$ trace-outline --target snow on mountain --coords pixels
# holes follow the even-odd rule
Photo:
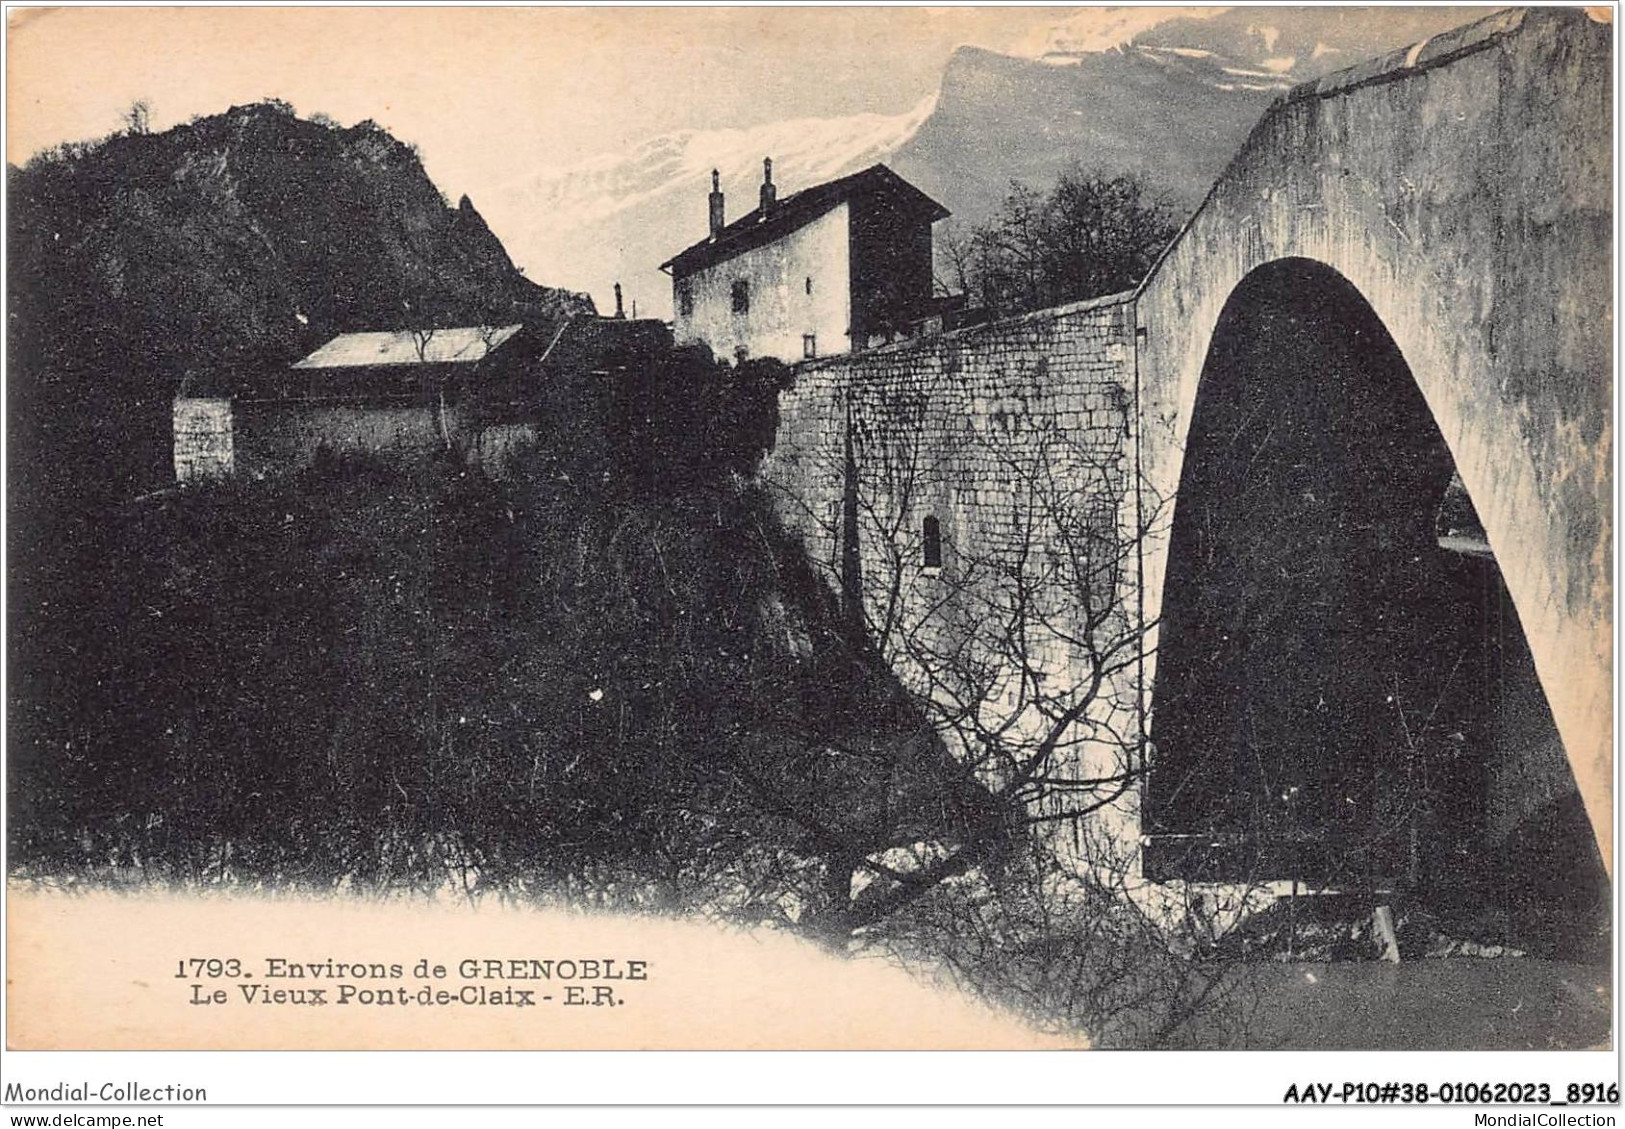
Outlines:
[[[1155,7],[1109,9],[1087,8],[1069,14],[1053,24],[1038,27],[1023,41],[1015,45],[1008,54],[1051,62],[1117,49],[1133,43],[1139,38],[1174,19],[1204,20],[1218,16],[1232,10],[1226,7],[1186,8]]]
[[[488,221],[532,278],[570,278],[602,299],[619,279],[641,310],[669,317],[669,284],[657,270],[658,264],[705,235],[710,172],[719,169],[730,219],[755,207],[764,157],[773,157],[775,180],[784,194],[890,159],[933,113],[937,97],[935,92],[901,115],[866,113],[846,117],[793,119],[745,128],[683,131],[651,138],[628,153],[607,154],[498,188],[481,202]]]
[[[656,265],[705,235],[710,170],[720,169],[730,219],[755,207],[763,157],[771,155],[781,196],[877,162],[885,162],[951,209],[960,230],[993,214],[1015,178],[1042,189],[1072,162],[1095,171],[1139,174],[1182,213],[1195,205],[1270,103],[1293,84],[1478,18],[1482,8],[1275,8],[1064,9],[1007,52],[962,46],[949,60],[938,90],[904,113],[787,120],[738,129],[688,130],[654,137],[633,149],[550,170],[481,194],[483,215],[531,277],[593,293],[601,308],[611,308],[613,283],[620,280],[641,313],[670,317],[670,283]]]
[[[1135,48],[1172,52],[1188,58],[1213,57],[1232,67],[1287,76],[1295,80],[1318,77],[1328,70],[1408,44],[1486,16],[1489,9],[1466,7],[1337,7],[1245,7],[1080,9],[1038,28],[1010,53],[1053,61],[1107,51]]]

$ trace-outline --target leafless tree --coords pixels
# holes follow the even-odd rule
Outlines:
[[[814,927],[837,944],[884,949],[1045,1023],[1128,1045],[1168,1045],[1235,1003],[1238,943],[1225,943],[1258,893],[1249,882],[1216,888],[1146,883],[1138,870],[1138,786],[1149,770],[1139,689],[1154,621],[1143,619],[1134,596],[1136,556],[1163,533],[1164,509],[1134,476],[1123,437],[1068,435],[1037,414],[998,404],[950,438],[934,430],[950,412],[929,391],[872,393],[885,424],[850,423],[847,449],[824,466],[823,481],[842,483],[842,502],[788,499],[833,588],[847,591],[855,629],[902,684],[934,741],[974,780],[983,798],[934,828],[847,841],[830,870]]]
[[[443,446],[448,452],[454,446],[449,424],[445,389],[443,381],[435,378],[429,366],[430,346],[440,331],[434,312],[434,303],[427,299],[416,302],[403,298],[402,305],[409,320],[406,331],[411,341],[420,367],[422,392],[425,397],[434,399],[436,414],[436,421]]]
[[[414,326],[408,330],[418,359],[420,363],[427,363],[430,344],[440,331],[434,327],[420,327]]]
[[[123,111],[122,116],[126,132],[132,135],[144,135],[150,132],[151,103],[146,99],[142,98],[135,100]]]
[[[1126,289],[1139,281],[1176,232],[1171,206],[1140,179],[1129,174],[1110,177],[1074,166],[1063,171],[1052,189],[1045,193],[1013,181],[997,215],[963,233],[949,236],[944,253],[969,303],[1002,313],[1034,310]]]

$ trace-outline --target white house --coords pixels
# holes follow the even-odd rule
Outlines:
[[[672,276],[676,342],[707,344],[718,358],[773,357],[787,361],[848,352],[910,331],[910,326],[932,313],[932,225],[949,211],[881,164],[777,200],[770,159],[765,161],[758,208],[727,225],[719,174],[713,170],[710,197],[710,235],[661,265]]]

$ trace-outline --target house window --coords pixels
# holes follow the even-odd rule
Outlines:
[[[684,280],[677,284],[677,296],[679,313],[684,316],[692,315],[694,306],[692,287],[690,280]]]
[[[935,516],[927,515],[923,522],[923,544],[924,566],[928,572],[940,571],[942,564],[942,540],[939,520]]]
[[[749,285],[747,280],[734,280],[731,289],[732,312],[736,314],[748,313],[749,307]]]
[[[816,334],[804,334],[802,338],[803,342],[803,352],[804,358],[811,359],[817,356]]]

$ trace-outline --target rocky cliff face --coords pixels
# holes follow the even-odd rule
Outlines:
[[[893,168],[952,209],[960,225],[980,223],[996,212],[1014,180],[1046,189],[1071,162],[1108,175],[1138,173],[1152,189],[1167,195],[1182,218],[1194,208],[1271,101],[1291,86],[1290,79],[1199,51],[1133,47],[1045,61],[1013,57],[975,48],[961,48],[949,61],[935,111],[895,155]]]
[[[82,345],[95,338],[97,361],[140,370],[156,395],[199,365],[251,357],[286,363],[340,331],[524,317],[590,309],[590,299],[526,281],[468,199],[449,207],[421,168],[414,151],[369,121],[348,129],[298,119],[282,105],[268,103],[242,107],[155,135],[123,135],[92,146],[59,149],[9,173],[13,331],[60,363],[90,363]]]

